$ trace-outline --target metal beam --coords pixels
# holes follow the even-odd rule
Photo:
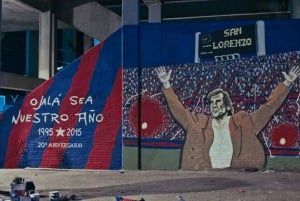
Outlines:
[[[161,0],[143,0],[143,1],[146,5],[157,4],[161,4]]]
[[[162,4],[160,0],[143,0],[144,4],[145,3],[148,8],[148,22],[151,23],[160,23],[161,21],[161,8]]]
[[[49,10],[49,0],[7,0],[15,3],[20,2],[22,2],[24,4],[29,5],[29,6],[38,10],[44,12]]]
[[[28,77],[16,74],[9,73],[5,72],[0,72],[0,88],[2,89],[6,89],[24,91],[31,91],[43,83],[46,80],[37,78],[32,77]]]

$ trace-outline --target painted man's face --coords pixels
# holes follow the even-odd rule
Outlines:
[[[226,111],[226,106],[223,100],[224,93],[219,93],[210,97],[210,107],[211,113],[213,118],[221,119],[222,118],[227,114]]]

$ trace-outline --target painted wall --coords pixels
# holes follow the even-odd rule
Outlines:
[[[0,124],[0,167],[7,168],[39,167],[48,168],[101,169],[180,169],[182,160],[181,155],[187,134],[171,114],[155,71],[160,65],[172,71],[171,83],[181,102],[191,111],[209,114],[205,98],[208,92],[216,87],[221,87],[229,91],[236,111],[242,110],[252,112],[265,102],[268,95],[282,79],[281,71],[287,71],[291,64],[299,63],[299,56],[296,52],[300,46],[300,21],[265,21],[265,48],[266,56],[257,57],[255,53],[240,54],[241,59],[216,63],[210,59],[195,64],[195,34],[199,32],[207,34],[225,29],[256,24],[254,21],[235,22],[143,24],[136,26],[125,26],[82,56],[52,78],[33,91],[3,114]],[[298,160],[299,152],[299,80],[298,80],[281,107],[258,136],[268,159],[266,165],[274,167],[300,167]],[[282,165],[283,160],[290,162]]]
[[[227,90],[231,94],[236,112],[243,110],[247,112],[252,112],[265,102],[266,98],[282,79],[281,70],[288,71],[293,63],[298,63],[300,58],[290,51],[299,51],[299,20],[290,21],[265,21],[265,57],[257,57],[257,53],[240,53],[240,59],[249,59],[228,63],[215,63],[211,57],[202,62],[208,63],[195,64],[195,36],[197,32],[208,34],[222,30],[257,24],[255,21],[232,22],[192,23],[148,24],[137,27],[130,26],[124,27],[123,32],[125,38],[131,38],[131,43],[125,43],[124,47],[130,49],[124,58],[124,118],[123,129],[124,155],[124,169],[177,169],[182,167],[182,149],[184,145],[186,134],[184,130],[174,119],[170,113],[168,107],[161,90],[161,86],[154,71],[160,66],[165,66],[168,70],[172,69],[172,80],[176,93],[187,108],[194,112],[202,112],[209,114],[208,107],[205,103],[208,92],[217,87],[221,87]],[[300,167],[298,142],[299,124],[299,114],[287,112],[289,117],[279,118],[275,115],[265,129],[260,132],[258,138],[264,147],[267,168],[289,168]],[[298,104],[299,84],[297,84],[290,93],[286,101],[293,101],[289,111],[298,111]],[[292,54],[292,62],[287,61],[289,57],[280,55],[280,53]],[[269,77],[270,81],[264,84],[265,76]],[[281,58],[279,64],[274,58]],[[293,134],[286,135],[285,131]],[[264,74],[269,71],[270,75]],[[286,107],[282,105],[281,110]],[[142,93],[142,97],[137,96]]]
[[[122,166],[122,137],[121,130],[122,108],[122,70],[120,60],[121,56],[119,51],[121,46],[120,39],[120,31],[115,33],[109,38],[101,43],[73,62],[70,65],[27,95],[24,99],[16,104],[5,112],[2,116],[0,127],[1,136],[0,157],[0,167],[7,168],[40,167],[49,168],[98,169],[120,169]]]

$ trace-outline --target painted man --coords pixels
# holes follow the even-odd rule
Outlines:
[[[163,67],[159,67],[156,71],[157,75],[163,86],[163,93],[167,101],[169,109],[176,121],[183,127],[186,132],[185,142],[182,153],[181,164],[181,168],[187,170],[196,170],[210,168],[240,168],[238,169],[247,168],[262,169],[265,164],[265,152],[262,144],[257,137],[259,133],[266,125],[273,115],[283,103],[287,96],[294,82],[300,74],[300,67],[295,65],[287,75],[284,71],[283,74],[285,80],[279,83],[269,96],[265,104],[261,105],[256,111],[249,113],[242,111],[235,113],[230,98],[229,94],[221,89],[216,89],[208,94],[209,104],[211,115],[209,116],[202,113],[196,114],[192,113],[182,105],[170,84],[171,70],[168,73]]]

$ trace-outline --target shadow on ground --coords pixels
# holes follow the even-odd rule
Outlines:
[[[97,197],[106,196],[124,196],[142,194],[144,195],[149,194],[157,194],[186,193],[195,192],[214,191],[221,190],[238,187],[244,187],[250,185],[243,181],[236,180],[227,178],[217,177],[211,177],[209,178],[193,178],[173,179],[161,181],[157,181],[141,183],[129,184],[118,185],[103,187],[96,188],[74,189],[64,189],[60,191],[60,195],[76,195],[77,198],[84,199],[89,199]],[[49,189],[44,191],[40,190],[41,196],[50,190]]]

